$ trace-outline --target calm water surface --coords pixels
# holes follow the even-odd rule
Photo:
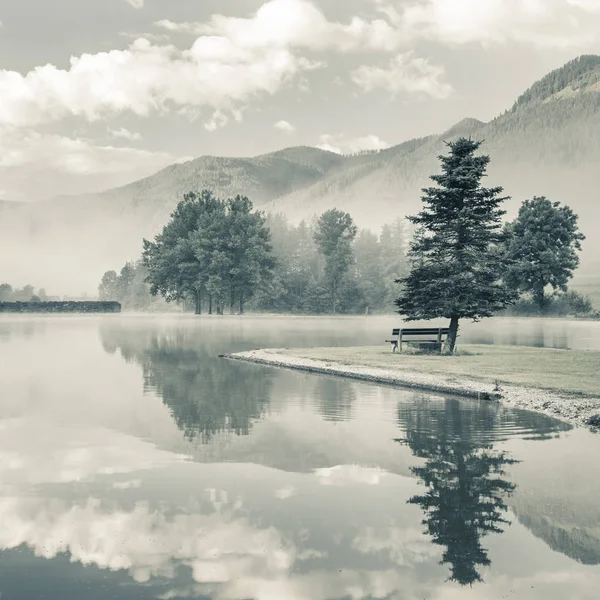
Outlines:
[[[0,593],[2,600],[69,599],[359,600],[374,599],[414,600],[497,599],[598,600],[600,585],[600,437],[541,415],[497,406],[228,361],[216,357],[221,352],[269,346],[376,344],[387,338],[393,319],[358,319],[138,317],[121,315],[104,317],[0,317]],[[600,324],[562,321],[493,320],[464,328],[461,341],[599,348]]]

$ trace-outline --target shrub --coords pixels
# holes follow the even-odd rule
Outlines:
[[[599,413],[589,417],[586,422],[587,425],[597,428],[600,428],[600,413]]]

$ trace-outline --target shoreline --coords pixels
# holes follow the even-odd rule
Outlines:
[[[475,380],[462,376],[457,377],[423,372],[346,364],[332,360],[314,359],[294,356],[289,349],[260,349],[219,355],[223,358],[316,374],[341,377],[375,384],[463,397],[470,399],[499,402],[505,406],[542,413],[577,426],[591,427],[586,422],[591,416],[600,414],[600,398],[583,396],[544,389],[501,383],[497,392],[494,384]]]

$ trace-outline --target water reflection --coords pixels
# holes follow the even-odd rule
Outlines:
[[[154,331],[146,335],[116,328],[101,329],[102,344],[107,352],[114,353],[118,350],[126,361],[139,364],[143,370],[144,390],[155,392],[169,409],[176,424],[188,440],[198,439],[207,444],[216,433],[233,432],[238,435],[248,435],[253,422],[261,418],[267,411],[272,384],[273,370],[246,364],[236,364],[236,376],[232,378],[230,370],[223,369],[222,361],[213,352],[210,344],[203,343],[199,345],[191,332],[180,330]]]
[[[17,319],[13,317],[6,318],[5,316],[0,315],[0,342],[10,342],[11,340],[21,338],[27,340],[31,339],[33,336],[38,335],[44,332],[46,327],[46,323],[42,321],[24,320]]]
[[[491,444],[483,444],[479,435],[481,424],[489,430],[493,420],[472,419],[477,412],[462,410],[458,401],[450,400],[445,403],[444,411],[434,412],[423,403],[410,406],[400,402],[398,409],[398,420],[406,430],[406,437],[397,441],[409,446],[416,457],[425,459],[425,465],[410,468],[427,488],[426,494],[411,496],[409,503],[419,505],[425,513],[424,525],[433,543],[444,547],[442,562],[450,564],[450,580],[465,585],[483,581],[477,567],[490,566],[491,562],[480,538],[490,533],[502,533],[502,525],[510,522],[502,516],[508,509],[503,497],[512,493],[516,486],[504,478],[504,467],[518,462],[503,452],[495,451]]]
[[[314,391],[316,398],[316,408],[325,420],[336,421],[349,421],[353,415],[353,407],[356,401],[356,391],[355,386],[348,385],[348,382],[338,378],[320,377],[316,379]]]
[[[186,321],[163,323],[109,319],[101,325],[98,344],[98,322],[64,320],[33,339],[17,335],[0,360],[0,586],[1,597],[22,600],[110,599],[297,600],[420,600],[424,598],[477,600],[503,597],[596,600],[600,576],[598,562],[600,474],[597,460],[598,438],[577,430],[546,416],[504,408],[496,403],[452,400],[408,391],[243,364],[216,358],[219,352],[266,345],[293,345],[301,336],[316,343],[336,335],[335,326],[323,335],[321,323],[293,322],[289,339],[282,324],[275,336],[247,320],[244,331],[231,319],[200,326]],[[31,381],[33,401],[26,403],[26,390]],[[361,343],[362,329],[350,343]]]

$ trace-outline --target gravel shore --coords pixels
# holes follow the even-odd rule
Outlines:
[[[600,413],[600,398],[590,398],[557,393],[552,391],[501,384],[498,391],[493,384],[462,378],[396,370],[348,365],[331,361],[315,360],[297,357],[281,353],[281,349],[261,349],[223,355],[224,358],[320,374],[333,375],[375,383],[436,392],[492,401],[499,401],[508,406],[535,411],[557,418],[575,425],[585,425],[589,418]]]

